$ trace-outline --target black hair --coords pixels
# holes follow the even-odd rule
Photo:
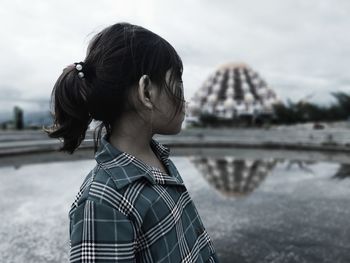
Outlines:
[[[176,81],[182,82],[183,63],[181,59],[173,47],[165,39],[145,28],[125,22],[121,22],[107,27],[93,37],[88,46],[86,57],[82,63],[84,77],[78,75],[80,71],[75,68],[75,64],[67,66],[57,80],[51,94],[51,112],[53,119],[53,126],[49,129],[44,129],[51,138],[63,138],[63,145],[59,150],[72,154],[85,138],[86,132],[92,120],[101,121],[94,131],[94,151],[96,152],[100,144],[102,129],[105,129],[108,136],[112,133],[112,124],[122,115],[125,110],[136,110],[135,106],[128,99],[133,87],[137,86],[140,77],[145,74],[159,87],[165,90],[176,106],[174,116],[182,109],[184,102],[183,92],[182,88],[171,88]],[[165,77],[166,73],[170,68],[170,80],[168,85]]]

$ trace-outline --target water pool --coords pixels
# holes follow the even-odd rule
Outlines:
[[[350,262],[350,168],[349,163],[319,158],[298,158],[298,155],[290,156],[281,155],[277,152],[241,151],[200,150],[200,152],[171,157],[181,174],[189,192],[195,203],[222,262]],[[0,253],[4,262],[68,262],[68,211],[81,182],[88,172],[95,164],[95,160],[76,160],[71,161],[28,164],[20,166],[5,166],[0,168],[0,190],[2,197],[0,201],[1,215],[0,236],[1,234]]]

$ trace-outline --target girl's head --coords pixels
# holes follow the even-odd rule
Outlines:
[[[152,116],[152,133],[169,134],[174,134],[180,131],[184,115],[184,93],[182,83],[182,75],[183,67],[181,59],[173,47],[164,39],[158,35],[142,27],[128,23],[118,23],[108,27],[97,33],[89,43],[86,56],[83,62],[81,71],[77,70],[74,64],[67,66],[59,77],[54,86],[51,97],[52,113],[54,120],[53,127],[45,130],[51,138],[63,138],[63,145],[59,150],[73,153],[83,140],[89,125],[93,119],[101,123],[94,132],[95,152],[98,146],[103,127],[109,136],[120,119],[126,114],[135,114],[143,120],[145,125],[150,125],[148,116]],[[80,77],[79,72],[83,72],[84,76]]]

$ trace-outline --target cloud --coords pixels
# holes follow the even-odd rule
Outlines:
[[[164,37],[177,49],[184,62],[185,96],[189,99],[213,70],[218,66],[226,62],[244,61],[261,74],[282,98],[298,99],[312,92],[320,95],[313,97],[319,102],[325,103],[330,99],[329,92],[343,89],[348,91],[349,80],[347,70],[350,51],[350,37],[347,33],[350,19],[346,12],[350,7],[350,2],[345,0],[334,1],[320,0],[304,1],[300,0],[232,1],[201,1],[197,0],[167,1],[163,0],[143,1],[121,1],[103,0],[98,2],[90,0],[82,1],[44,1],[34,0],[29,2],[23,1],[3,1],[0,13],[0,22],[5,25],[0,44],[1,59],[0,64],[0,101],[4,101],[13,88],[19,101],[31,100],[33,105],[38,101],[48,101],[54,83],[64,67],[74,62],[83,60],[88,42],[93,34],[110,24],[120,21],[126,21],[144,26]]]

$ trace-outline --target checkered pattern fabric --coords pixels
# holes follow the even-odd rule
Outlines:
[[[168,262],[219,262],[210,237],[204,226],[193,202],[176,167],[169,157],[169,149],[152,138],[150,144],[154,152],[167,169],[167,173],[147,164],[133,156],[114,147],[108,142],[108,138],[105,134],[101,140],[101,145],[95,156],[97,163],[84,180],[69,212],[70,226],[70,262]]]

